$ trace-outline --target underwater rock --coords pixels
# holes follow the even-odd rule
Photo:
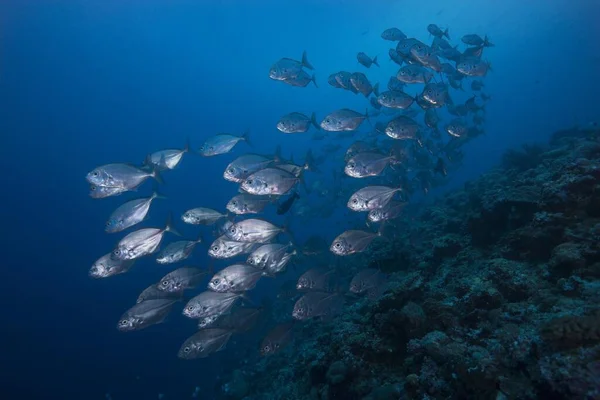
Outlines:
[[[332,385],[337,385],[343,382],[346,378],[348,370],[344,362],[340,361],[335,361],[337,362],[332,363],[329,368],[326,375],[328,383]]]

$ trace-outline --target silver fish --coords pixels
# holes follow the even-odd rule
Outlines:
[[[179,236],[179,233],[173,228],[169,219],[164,229],[154,228],[144,228],[130,233],[123,238],[117,245],[111,256],[113,259],[124,260],[130,260],[154,253],[159,247],[162,241],[165,232],[171,232]]]
[[[449,96],[448,89],[447,85],[440,83],[428,83],[424,88],[422,95],[424,99],[436,107],[440,107],[451,101]]]
[[[216,273],[211,279],[208,284],[208,288],[216,292],[223,293],[238,293],[253,289],[260,278],[263,274],[263,271],[252,266],[244,264],[234,264]]]
[[[206,157],[229,153],[238,142],[243,141],[249,142],[248,135],[248,131],[241,136],[236,136],[228,134],[218,134],[206,140],[204,144],[199,148],[199,154]]]
[[[224,179],[233,182],[240,183],[250,175],[255,172],[267,167],[276,161],[277,161],[278,157],[270,158],[255,154],[247,154],[239,157],[230,163],[225,170],[223,175]]]
[[[399,40],[397,45],[396,47],[396,51],[400,54],[406,57],[412,57],[411,54],[411,48],[416,44],[422,44],[424,43],[414,38],[405,38],[401,40]]]
[[[112,253],[108,253],[96,260],[92,266],[89,271],[89,276],[93,278],[105,278],[120,274],[125,273],[134,265],[135,260],[116,260],[112,258]]]
[[[122,231],[141,222],[146,219],[150,207],[153,200],[157,198],[161,198],[155,191],[151,197],[132,200],[125,203],[116,209],[111,215],[106,223],[105,231],[108,233],[113,233]]]
[[[428,83],[433,77],[433,73],[421,66],[417,65],[406,65],[401,67],[399,71],[396,76],[398,80],[406,84],[414,84],[418,83],[423,84]]]
[[[364,115],[349,109],[341,109],[333,112],[326,116],[320,124],[323,129],[327,131],[339,132],[346,131],[353,131],[359,128],[364,120],[369,118],[368,109]]]
[[[155,168],[162,169],[167,169],[171,170],[175,168],[181,161],[185,153],[189,152],[190,148],[189,143],[187,143],[183,149],[167,149],[159,151],[152,153],[147,156],[145,161],[145,165]]]
[[[213,258],[221,259],[225,259],[234,257],[243,254],[247,254],[251,252],[258,247],[258,244],[249,242],[239,242],[229,239],[226,235],[222,235],[222,236],[216,239],[211,245],[208,251],[208,255]]]
[[[251,253],[247,259],[246,263],[256,268],[265,270],[268,275],[274,275],[279,272],[283,271],[294,255],[296,255],[296,250],[293,249],[293,243],[289,243],[287,244],[266,244],[261,246]]]
[[[263,340],[260,346],[260,352],[262,356],[267,356],[275,354],[283,349],[288,344],[291,342],[293,335],[293,330],[294,322],[286,322],[288,323],[281,324],[272,329],[266,336]]]
[[[384,40],[393,41],[400,41],[407,38],[407,37],[400,29],[396,28],[389,28],[382,32],[381,36]]]
[[[351,81],[352,73],[345,71],[341,71],[334,74],[334,76],[336,81],[340,87],[344,89],[349,90],[356,94],[359,92],[354,86]]]
[[[318,84],[317,83],[315,74],[310,75],[303,70],[301,70],[298,75],[294,78],[287,79],[282,81],[282,82],[292,86],[299,87],[305,87],[312,82],[314,86],[318,88]]]
[[[362,152],[349,159],[344,169],[345,174],[354,178],[362,178],[380,175],[389,163],[396,163],[397,161],[395,155],[389,155],[373,152]]]
[[[199,268],[189,267],[181,267],[167,274],[161,279],[157,285],[158,290],[168,293],[175,294],[181,294],[184,290],[193,288],[197,286],[209,272],[208,270],[203,270]]]
[[[427,28],[428,32],[432,35],[436,37],[440,38],[444,36],[448,38],[450,41],[450,38],[448,33],[448,29],[447,27],[444,31],[435,24],[429,24]]]
[[[241,189],[250,194],[257,195],[283,195],[289,192],[301,179],[281,169],[275,168],[266,168],[252,174],[242,182]]]
[[[213,209],[200,207],[186,211],[181,217],[182,221],[188,224],[197,225],[212,225],[221,219],[227,217],[227,214],[223,214]]]
[[[379,65],[377,61],[377,56],[371,59],[368,55],[363,52],[359,52],[357,55],[357,61],[364,66],[368,68],[370,68],[373,64],[378,66],[379,68]]]
[[[332,290],[332,283],[334,276],[335,270],[327,270],[320,268],[314,268],[308,270],[299,277],[296,285],[296,289],[300,291],[319,291],[326,292]]]
[[[414,97],[407,94],[402,91],[385,91],[380,94],[377,98],[378,103],[385,107],[397,109],[406,109],[412,105],[414,101]]]
[[[377,269],[368,268],[358,272],[351,281],[349,289],[351,293],[359,294],[368,293],[368,298],[375,298],[380,296],[387,288],[386,276]]]
[[[197,244],[201,243],[203,239],[199,238],[194,241],[190,241],[186,240],[173,242],[168,244],[159,254],[156,259],[157,263],[162,264],[169,264],[179,262],[185,260],[190,257]]]
[[[96,186],[118,187],[127,190],[132,190],[138,187],[148,178],[155,178],[159,183],[163,182],[157,170],[153,170],[152,172],[148,172],[129,164],[119,163],[114,163],[101,166],[96,168],[87,174],[86,178],[89,183]]]
[[[316,317],[320,317],[324,319],[328,319],[334,316],[340,312],[344,303],[344,297],[338,293],[308,292],[296,302],[291,316],[298,320],[305,320]]]
[[[296,78],[299,75],[303,68],[306,68],[311,70],[315,68],[309,63],[305,50],[302,55],[301,61],[294,60],[289,58],[283,58],[277,61],[270,69],[269,73],[269,77],[274,80],[279,80],[283,81]]]
[[[368,186],[355,192],[348,201],[347,206],[354,211],[366,211],[381,208],[388,204],[396,192],[403,190],[400,188],[394,188],[386,186]]]
[[[241,242],[263,243],[267,243],[274,238],[280,233],[284,232],[285,228],[279,227],[265,220],[253,218],[255,219],[247,219],[234,224],[231,226],[226,234],[229,239]]]
[[[389,122],[386,127],[385,130],[386,135],[394,139],[402,140],[411,139],[417,139],[420,132],[420,129],[418,123],[412,119],[408,117],[402,115],[397,117]]]
[[[381,208],[377,209],[370,210],[367,217],[368,221],[375,223],[390,220],[399,217],[407,203],[399,201],[390,201],[387,205]]]
[[[489,41],[487,35],[483,38],[476,34],[468,34],[466,35],[465,35],[461,38],[462,42],[470,46],[477,46],[492,47],[495,45],[490,42]]]
[[[411,54],[420,64],[424,66],[432,69],[437,72],[441,72],[442,68],[441,63],[434,51],[431,47],[425,44],[421,43],[417,43],[411,47]]]
[[[320,130],[320,127],[316,120],[315,113],[312,113],[310,118],[304,114],[296,112],[293,112],[282,117],[278,122],[276,127],[281,132],[290,134],[293,133],[301,133],[306,132],[309,128],[311,124]]]
[[[490,62],[484,61],[478,58],[471,57],[469,58],[463,58],[457,65],[457,70],[464,75],[472,77],[482,77],[486,75],[488,71],[492,70]]]
[[[451,136],[459,138],[467,136],[469,129],[465,121],[459,118],[456,118],[446,125],[445,129]]]
[[[336,255],[341,256],[351,255],[352,254],[365,251],[374,239],[382,235],[379,233],[375,233],[358,230],[348,230],[337,237],[334,240],[329,250]]]
[[[227,210],[233,213],[238,215],[249,214],[257,214],[263,211],[268,204],[273,201],[266,196],[257,196],[249,194],[240,194],[235,196],[228,202],[226,206]]]
[[[216,328],[232,330],[235,333],[243,333],[253,329],[262,313],[262,308],[240,307],[236,307],[231,313],[220,316],[209,325],[210,328]],[[202,319],[199,323],[199,327],[201,329],[200,325],[203,321]]]
[[[179,358],[188,360],[208,357],[211,354],[223,350],[226,346],[233,332],[232,330],[211,328],[198,331],[197,333],[187,339],[182,345],[178,353]]]
[[[213,315],[220,315],[228,313],[237,300],[243,297],[241,293],[220,293],[212,291],[205,291],[191,299],[186,305],[183,311],[183,315],[189,318],[195,319],[204,318]]]
[[[122,316],[117,325],[118,330],[124,332],[143,329],[149,326],[163,322],[171,310],[173,305],[178,300],[170,299],[155,299],[153,300],[146,300],[135,305],[125,312]]]
[[[373,87],[364,73],[356,72],[351,74],[349,78],[351,84],[357,92],[359,92],[365,96],[365,97],[369,97],[371,93],[375,92],[375,95],[378,95],[377,90],[377,85]]]

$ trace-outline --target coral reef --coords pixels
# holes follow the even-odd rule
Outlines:
[[[331,321],[308,321],[299,328],[294,343],[281,353],[245,367],[250,389],[246,399],[346,399],[600,399],[600,143],[576,130],[556,133],[548,146],[531,146],[507,153],[501,166],[423,209],[418,217],[402,224],[402,231],[389,241],[374,242],[370,252],[351,258],[343,269],[349,275],[366,266],[378,267],[390,275],[390,290],[376,302],[363,297],[349,301],[343,314]]]

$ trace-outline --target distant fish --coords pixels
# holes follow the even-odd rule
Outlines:
[[[492,70],[490,62],[484,61],[478,58],[474,57],[464,58],[457,65],[457,70],[464,75],[471,77],[482,77],[486,75],[488,71]]]
[[[358,230],[349,230],[336,237],[330,247],[331,252],[340,256],[345,256],[365,251],[374,239],[381,236],[381,233],[375,233]]]
[[[407,37],[400,29],[393,27],[395,28],[389,28],[382,32],[381,36],[384,40],[393,41],[399,41],[407,38]]]
[[[263,275],[263,271],[247,264],[234,264],[223,269],[216,273],[210,280],[207,287],[214,292],[223,293],[241,293],[253,289],[258,281]]]
[[[277,129],[284,133],[301,133],[306,132],[309,128],[311,124],[319,130],[320,128],[316,120],[315,113],[312,113],[310,118],[303,114],[297,112],[293,112],[282,117],[277,124]]]
[[[112,253],[108,253],[103,256],[94,262],[92,266],[89,271],[89,276],[96,279],[101,278],[105,278],[113,276],[120,274],[125,273],[134,265],[135,260],[116,260],[111,257]]]
[[[309,63],[305,50],[302,55],[301,61],[294,60],[289,58],[283,58],[276,62],[271,68],[269,72],[269,77],[274,80],[278,80],[283,81],[297,78],[301,72],[303,67],[311,70],[315,68]]]
[[[178,241],[170,243],[158,254],[156,261],[160,264],[170,264],[182,261],[188,259],[197,245],[202,242],[201,237],[196,240],[188,241],[189,240]]]
[[[119,331],[125,332],[143,329],[149,326],[163,322],[171,310],[177,300],[169,299],[157,299],[153,300],[147,300],[135,305],[125,312],[119,321],[117,327]]]
[[[161,229],[157,228],[144,228],[130,233],[120,240],[112,254],[112,258],[119,260],[130,260],[154,253],[159,247],[166,232],[171,232],[178,235],[179,234],[176,229],[172,226],[170,217],[167,221],[165,228]]]
[[[163,198],[154,192],[151,197],[132,200],[125,203],[116,209],[110,216],[106,223],[105,230],[108,233],[113,233],[120,232],[145,220],[147,216],[152,201],[157,198]]]
[[[494,47],[495,45],[489,41],[487,35],[483,38],[476,34],[469,34],[465,35],[461,38],[462,42],[470,46],[475,46]]]
[[[294,203],[296,199],[300,197],[296,191],[292,195],[278,206],[276,212],[278,215],[282,215],[286,213],[287,213]]]
[[[308,292],[296,302],[292,315],[296,320],[306,320],[311,318],[320,317],[324,319],[329,319],[338,314],[341,310],[344,304],[344,298],[340,293]]]
[[[241,189],[250,194],[257,195],[283,195],[289,192],[301,179],[298,177],[288,172],[278,168],[265,168],[250,175],[241,183]]]
[[[197,225],[212,225],[221,219],[227,217],[227,214],[223,214],[215,210],[209,208],[199,207],[187,211],[181,216],[182,221],[188,224]]]
[[[285,346],[291,342],[293,335],[293,330],[294,322],[288,322],[277,326],[270,331],[265,337],[262,342],[260,346],[260,352],[262,356],[267,356],[275,354],[282,350]]]
[[[364,120],[369,118],[368,111],[363,114],[361,114],[353,110],[347,109],[341,109],[331,113],[324,118],[320,125],[324,130],[336,132],[347,131],[354,131],[361,125]]]
[[[232,213],[240,215],[249,214],[256,214],[261,213],[268,204],[272,203],[272,200],[265,196],[259,196],[248,194],[240,194],[235,196],[228,202],[226,206],[227,210]]]
[[[126,190],[133,190],[142,184],[147,178],[153,178],[162,184],[162,180],[157,170],[148,172],[129,164],[118,163],[99,166],[87,174],[86,178],[89,183],[95,186],[104,186],[116,188],[120,188]]]
[[[152,168],[165,169],[174,169],[181,161],[184,153],[188,153],[190,149],[189,140],[183,149],[168,149],[159,151],[152,153],[147,156],[145,161],[145,165]]]
[[[399,187],[379,186],[375,185],[373,186],[368,186],[358,190],[349,198],[347,205],[348,208],[354,211],[366,211],[381,208],[388,204],[396,192],[397,193],[403,189]]]
[[[271,165],[279,160],[279,155],[277,151],[276,154],[272,157],[255,154],[246,154],[239,157],[232,161],[226,168],[223,175],[224,179],[233,182],[240,183],[250,175],[253,173],[258,171]]]
[[[205,142],[199,149],[199,154],[206,157],[229,153],[238,142],[243,141],[249,142],[248,136],[248,132],[246,132],[241,136],[235,136],[228,134],[219,134],[209,138]]]
[[[368,68],[370,68],[373,64],[378,66],[379,68],[379,65],[377,61],[377,56],[371,59],[368,55],[363,52],[359,52],[357,55],[357,59],[359,63]]]
[[[215,352],[222,351],[226,346],[233,332],[233,330],[213,328],[199,330],[197,333],[187,339],[182,345],[178,353],[178,357],[185,360],[204,358]]]
[[[435,37],[440,38],[444,36],[448,39],[450,40],[450,38],[448,33],[448,29],[447,27],[444,31],[435,24],[429,24],[427,28],[428,32]]]
[[[164,292],[172,294],[180,294],[185,290],[197,287],[198,285],[210,271],[210,270],[191,267],[181,267],[167,274],[161,279],[157,285],[157,289]]]

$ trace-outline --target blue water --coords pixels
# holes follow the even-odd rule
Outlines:
[[[485,134],[468,145],[463,166],[454,172],[446,188],[458,187],[496,164],[505,150],[526,142],[545,140],[554,130],[598,120],[600,55],[599,2],[593,0],[507,1],[302,1],[4,1],[0,3],[0,117],[2,189],[2,341],[0,379],[3,399],[101,399],[110,392],[114,399],[151,399],[164,392],[167,399],[189,398],[197,385],[210,397],[218,375],[255,356],[254,341],[203,360],[188,363],[175,357],[181,343],[194,332],[194,324],[174,314],[166,324],[125,335],[116,330],[117,319],[134,301],[140,291],[166,273],[149,258],[128,274],[105,280],[92,280],[86,275],[93,261],[112,249],[118,238],[102,231],[107,217],[123,200],[151,193],[151,184],[145,184],[138,193],[100,200],[89,199],[85,174],[96,166],[112,162],[142,162],[147,153],[165,148],[182,147],[188,137],[196,148],[208,137],[220,132],[239,134],[250,128],[254,148],[241,143],[232,154],[209,159],[187,155],[178,169],[164,175],[167,183],[161,190],[169,199],[155,201],[147,226],[161,226],[170,211],[177,219],[185,209],[200,206],[221,209],[238,188],[222,179],[223,168],[236,156],[248,151],[270,153],[280,144],[284,154],[300,159],[310,147],[316,152],[324,142],[312,142],[309,135],[283,135],[274,128],[279,117],[293,110],[321,117],[338,108],[366,109],[368,101],[326,84],[328,75],[339,70],[364,71],[372,82],[385,82],[398,68],[386,59],[391,43],[380,39],[381,31],[392,26],[428,42],[427,23],[449,26],[454,45],[466,33],[488,34],[496,46],[486,54],[494,69],[486,78],[485,92],[493,95],[486,112]],[[296,88],[268,79],[268,68],[281,57],[300,59],[303,49],[314,66],[319,87]],[[330,238],[339,233],[334,220],[291,221],[299,238],[317,230]],[[367,70],[356,62],[357,51],[379,56],[381,67]],[[253,298],[272,297],[274,285],[265,284]],[[206,266],[205,246],[196,252],[192,264]],[[178,224],[186,237],[194,237],[199,230]]]

